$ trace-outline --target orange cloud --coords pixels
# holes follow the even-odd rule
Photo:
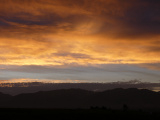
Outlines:
[[[137,3],[132,0],[129,2],[121,2],[117,0],[113,1],[97,0],[67,0],[45,0],[47,1],[39,0],[17,0],[13,1],[9,0],[2,0],[0,3],[0,51],[0,63],[4,65],[60,65],[76,63],[82,65],[94,64],[127,63],[131,64],[140,63],[159,63],[160,59],[159,54],[160,50],[159,43],[160,34],[159,17],[156,13],[158,13],[157,7],[157,3],[141,0]],[[149,10],[152,14],[148,14]],[[141,11],[137,13],[140,9]]]

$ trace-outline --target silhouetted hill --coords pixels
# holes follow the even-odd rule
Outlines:
[[[96,100],[97,101],[93,101],[95,105],[101,106],[104,105],[113,108],[120,108],[124,104],[128,105],[129,108],[134,109],[141,109],[139,108],[147,109],[156,108],[160,108],[160,104],[159,102],[160,98],[160,94],[149,90],[144,90],[146,89],[139,90],[135,88],[125,89],[120,89],[120,88],[118,89],[110,90],[99,93],[92,98],[92,99],[96,99]],[[97,99],[95,98],[100,98],[102,99]]]
[[[12,98],[12,96],[7,94],[4,94],[0,92],[0,103],[7,102]]]
[[[125,89],[118,88],[118,89],[109,90],[101,92],[96,92],[79,89],[67,89],[48,91],[42,91],[34,93],[21,94],[14,96],[12,96],[0,93],[0,106],[1,108],[5,107],[10,108],[90,108],[91,106],[96,107],[101,107],[103,106],[107,108],[120,109],[121,109],[124,104],[130,108],[128,109],[160,109],[160,93],[147,90],[144,89],[140,90],[135,88]]]

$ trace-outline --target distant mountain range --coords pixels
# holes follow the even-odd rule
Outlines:
[[[126,89],[131,88],[146,89],[154,91],[160,91],[160,83],[145,83],[135,80],[130,80],[132,81],[124,82],[120,82],[102,83],[43,83],[39,82],[21,83],[1,83],[0,86],[0,92],[12,95],[17,95],[23,93],[34,93],[40,91],[49,91],[53,90],[68,89],[74,88],[77,89],[81,89],[91,91],[97,91],[97,92],[109,90],[117,88],[122,88]]]
[[[14,96],[13,96],[6,94],[0,93],[0,107],[3,108],[64,108],[68,109],[71,108],[79,108],[102,107],[116,109],[121,109],[124,105],[128,107],[130,109],[160,109],[160,93],[158,92],[154,92],[149,90],[143,89],[130,88],[128,89],[116,88],[118,89],[109,90],[101,92],[97,92],[84,90],[80,89],[66,89],[47,91],[42,91],[34,93],[29,93],[21,94]]]

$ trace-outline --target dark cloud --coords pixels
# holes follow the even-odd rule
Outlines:
[[[156,45],[158,46],[150,46],[145,49],[149,52],[157,53],[155,52],[158,52],[159,54],[160,50],[160,46]]]
[[[152,37],[160,34],[160,11],[159,7],[160,3],[158,0],[129,0],[131,1],[125,0],[120,1],[118,0],[113,1],[93,0],[75,0],[77,1],[71,0],[67,1],[61,0],[57,1],[46,0],[45,2],[42,0],[38,1],[36,0],[30,1],[24,0],[23,2],[19,0],[13,1],[6,0],[0,2],[1,10],[0,8],[1,14],[0,25],[7,33],[7,37],[11,32],[16,31],[13,33],[20,33],[14,36],[21,36],[22,34],[41,33],[55,33],[61,29],[68,31],[75,31],[77,24],[79,24],[86,21],[90,21],[94,19],[100,19],[96,22],[102,22],[102,26],[98,29],[101,29],[95,34],[104,34],[107,36],[119,38],[128,38],[132,39]],[[61,25],[61,28],[59,25],[65,23],[71,24],[68,27]],[[4,35],[4,32],[0,34]]]
[[[157,35],[157,37],[160,33],[160,10],[159,8],[160,2],[155,0],[151,1],[139,0],[134,0],[128,1],[124,0],[120,2],[121,7],[122,15],[115,15],[109,16],[114,22],[109,25],[106,23],[105,27],[103,28],[101,32],[105,31],[106,32],[110,30],[104,28],[111,28],[110,29],[112,32],[109,33],[113,33],[113,37],[124,38],[128,38],[132,39],[152,37],[155,35]],[[106,20],[108,16],[109,15],[104,13],[104,18],[106,15]]]
[[[83,58],[81,59],[85,58],[83,59],[90,58],[90,56],[85,54],[79,53],[56,53],[53,55],[58,56],[63,56],[61,57],[69,56],[75,58]]]
[[[0,26],[2,27],[6,27],[11,25],[9,24],[2,19],[0,19]]]

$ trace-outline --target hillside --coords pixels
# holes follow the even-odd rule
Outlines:
[[[79,89],[65,89],[49,91],[42,91],[34,93],[20,94],[15,96],[11,96],[6,94],[0,93],[0,107],[3,108],[64,108],[68,109],[77,108],[81,108],[100,107],[110,108],[117,109],[121,109],[125,105],[130,109],[160,109],[160,93],[144,89],[140,90],[135,88],[131,88],[127,89],[117,88],[118,89],[109,90],[101,92],[96,92]]]

